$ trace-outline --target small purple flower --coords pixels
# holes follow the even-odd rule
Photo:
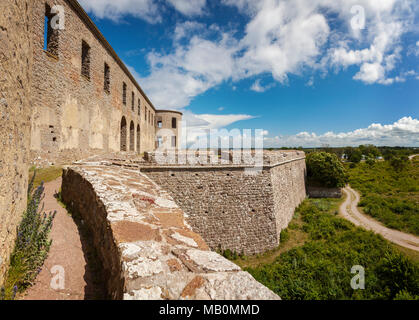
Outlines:
[[[12,300],[14,300],[16,296],[18,289],[17,285],[15,285],[13,289],[13,293]]]

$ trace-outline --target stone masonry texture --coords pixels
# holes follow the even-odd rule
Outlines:
[[[74,164],[64,172],[62,191],[64,200],[74,212],[80,213],[92,232],[104,266],[109,298],[118,299],[279,299],[274,294],[236,266],[209,249],[233,250],[239,253],[256,254],[276,247],[279,243],[281,230],[287,226],[296,208],[305,197],[305,155],[301,152],[278,152],[267,155],[262,168],[257,174],[249,174],[247,166],[233,165],[157,165],[153,160],[157,137],[165,130],[176,136],[176,149],[180,147],[182,114],[175,111],[157,110],[128,70],[76,0],[0,0],[0,285],[4,278],[16,235],[16,230],[26,206],[29,164]],[[52,8],[64,14],[62,30],[47,29],[49,42],[45,48],[45,19],[52,19]],[[148,162],[140,157],[142,153],[149,153]],[[205,158],[219,155],[209,152]]]
[[[169,191],[175,200],[187,215],[187,219],[195,232],[199,233],[213,250],[230,250],[248,255],[260,253],[278,246],[281,230],[287,227],[294,214],[294,210],[306,198],[305,179],[305,157],[303,152],[286,152],[273,154],[273,160],[266,164],[261,172],[256,174],[249,174],[244,167],[238,166],[160,166],[143,166],[140,170],[162,187]]]
[[[70,207],[72,212],[78,212],[91,231],[106,273],[106,282],[109,297],[113,299],[141,300],[279,300],[278,296],[255,280],[252,276],[218,254],[210,251],[203,239],[189,227],[185,220],[185,214],[176,204],[170,195],[136,168],[118,167],[107,161],[81,163],[77,166],[67,168],[64,172],[62,190],[63,201]]]
[[[76,0],[33,1],[33,11],[31,25],[34,58],[33,73],[33,109],[31,131],[31,155],[37,164],[45,160],[51,163],[66,163],[96,154],[125,151],[138,154],[155,149],[156,131],[156,109],[99,31]],[[44,27],[45,17],[54,5],[61,6],[65,17],[63,29],[54,31],[54,49],[44,48]],[[82,64],[83,47],[88,48],[88,66],[83,69]],[[109,71],[109,81],[105,81],[105,69]],[[105,82],[109,83],[109,90],[105,86]],[[181,119],[181,114],[177,114]]]
[[[31,45],[29,29],[29,22],[31,14],[30,0],[0,0],[0,7],[0,286],[3,282],[16,235],[16,228],[26,207],[26,199],[29,143],[30,139],[30,109],[31,105],[30,94]]]

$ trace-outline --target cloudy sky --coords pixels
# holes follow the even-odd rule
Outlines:
[[[80,0],[83,6],[122,59],[130,69],[157,108],[184,111],[187,124],[192,129],[263,129],[265,133],[265,146],[319,146],[323,144],[338,146],[365,144],[419,146],[419,10],[418,0],[148,0]]]

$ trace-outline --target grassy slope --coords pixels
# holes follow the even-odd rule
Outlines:
[[[61,167],[57,167],[51,166],[53,167],[49,167],[41,169],[36,169],[36,176],[34,182],[34,188],[36,188],[43,182],[45,183],[53,181],[62,176],[63,171]],[[35,170],[34,166],[33,168],[30,169],[29,176],[29,180],[31,179]]]
[[[290,238],[277,249],[260,256],[248,258],[244,258],[233,260],[248,271],[259,281],[270,288],[284,299],[292,300],[297,299],[379,299],[412,298],[419,295],[419,264],[403,255],[391,244],[379,236],[354,226],[337,215],[337,210],[340,200],[323,199],[321,200],[306,200],[297,211],[289,230]],[[362,265],[366,271],[366,289],[354,291],[350,285],[353,275],[350,269],[355,265]],[[404,288],[408,293],[402,291]]]
[[[352,187],[360,191],[362,197],[360,205],[363,211],[381,222],[391,228],[417,235],[419,235],[419,159],[415,158],[406,169],[399,173],[393,170],[388,162],[379,162],[371,167],[364,163],[358,165],[352,169],[348,169],[349,175],[349,181]]]

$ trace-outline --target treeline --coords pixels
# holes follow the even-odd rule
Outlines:
[[[376,146],[368,144],[370,145],[361,145],[357,147],[332,147],[325,145],[321,147],[315,148],[292,147],[272,148],[266,149],[271,151],[278,150],[299,150],[303,151],[308,154],[315,152],[324,152],[336,154],[340,158],[346,155],[346,157],[355,160],[358,158],[361,160],[362,156],[367,157],[382,157],[386,160],[396,157],[408,156],[419,153],[419,148],[415,147],[398,147]]]

